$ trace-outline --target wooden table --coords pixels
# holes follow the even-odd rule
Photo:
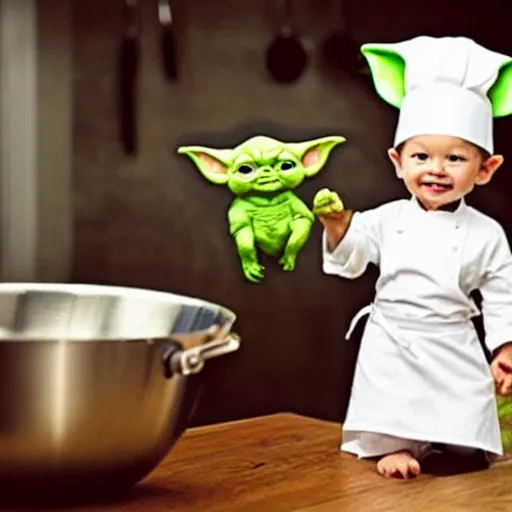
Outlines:
[[[512,511],[512,465],[508,461],[500,462],[487,471],[447,477],[423,475],[416,480],[402,481],[382,478],[376,474],[374,464],[339,452],[340,425],[289,414],[278,414],[270,416],[188,430],[171,453],[156,470],[123,499],[115,503],[75,508],[75,512],[172,512],[248,512],[315,512],[348,511],[367,512],[393,510],[427,512]]]

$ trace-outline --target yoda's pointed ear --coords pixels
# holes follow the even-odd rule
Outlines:
[[[229,149],[215,149],[198,146],[187,146],[178,148],[177,153],[188,155],[206,179],[215,184],[225,184],[228,180],[228,170],[232,157],[233,152]]]
[[[504,63],[499,70],[498,77],[489,91],[488,95],[492,104],[493,116],[496,117],[503,117],[512,114],[512,59],[509,61]]]
[[[290,150],[301,160],[304,167],[306,176],[310,177],[318,173],[324,166],[333,148],[339,144],[343,143],[346,139],[340,136],[329,136],[317,139],[298,143],[287,144],[287,148]]]
[[[400,108],[405,94],[405,60],[397,51],[384,44],[366,44],[361,47],[361,52],[367,60],[377,93],[387,102],[396,108]]]

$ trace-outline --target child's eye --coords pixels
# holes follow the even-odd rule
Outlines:
[[[463,157],[463,156],[455,154],[451,154],[448,156],[448,160],[451,162],[462,162],[467,160]]]
[[[422,162],[426,161],[428,159],[428,155],[425,153],[414,153],[412,156],[412,158],[416,159]]]

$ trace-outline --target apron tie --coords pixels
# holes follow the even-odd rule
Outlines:
[[[359,310],[356,314],[352,319],[347,332],[346,331],[345,340],[349,340],[352,335],[354,330],[360,319],[364,317],[366,315],[371,313],[373,309],[373,304],[368,304]]]
[[[357,324],[361,318],[368,314],[370,314],[374,322],[378,324],[394,342],[398,343],[401,346],[406,349],[411,350],[410,342],[404,339],[401,334],[399,329],[390,324],[382,312],[371,303],[358,311],[351,321],[349,328],[345,336],[346,341],[350,339]]]

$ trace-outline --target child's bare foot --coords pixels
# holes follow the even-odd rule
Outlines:
[[[409,451],[405,450],[387,455],[380,459],[377,464],[377,469],[380,474],[385,477],[397,477],[408,478],[417,476],[420,474],[421,470],[419,462],[413,456]]]

